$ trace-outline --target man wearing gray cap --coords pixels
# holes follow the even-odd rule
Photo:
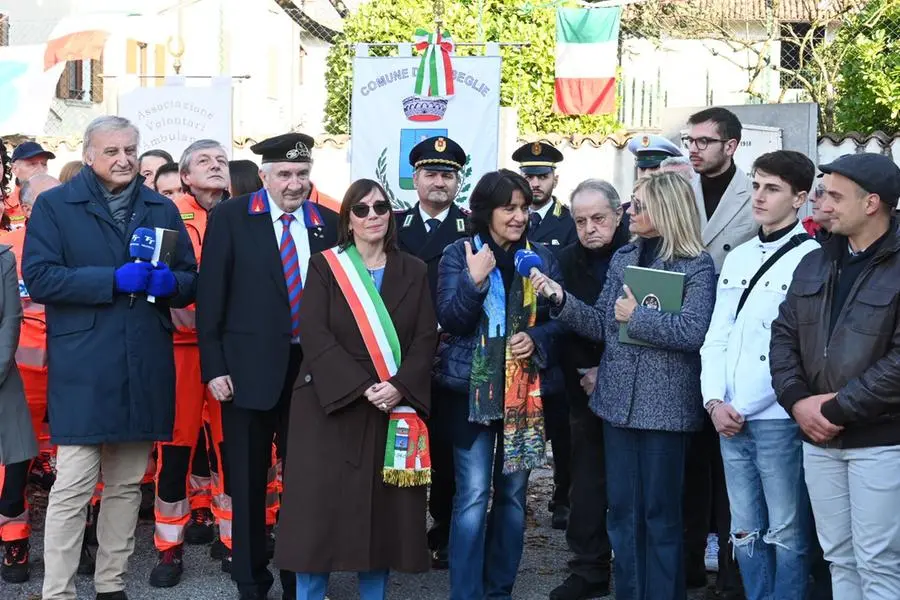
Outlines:
[[[866,153],[844,156],[821,167],[825,189],[819,208],[830,218],[831,235],[819,249],[806,255],[801,261],[771,330],[770,368],[778,400],[803,430],[804,469],[819,539],[826,559],[830,562],[834,598],[881,600],[900,598],[900,521],[895,510],[900,503],[900,421],[896,417],[900,403],[900,236],[892,214],[900,194],[900,169],[886,156]]]

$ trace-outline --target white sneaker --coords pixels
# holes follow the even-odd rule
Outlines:
[[[718,572],[718,559],[719,545],[717,536],[713,534],[708,534],[706,549],[704,559],[706,571],[711,572]]]

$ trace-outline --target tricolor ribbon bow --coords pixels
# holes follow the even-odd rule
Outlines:
[[[423,29],[417,29],[415,33],[415,47],[417,51],[423,52],[416,80],[415,94],[419,96],[442,97],[448,97],[454,95],[454,81],[450,55],[454,50],[455,46],[449,34],[441,31],[429,32]]]

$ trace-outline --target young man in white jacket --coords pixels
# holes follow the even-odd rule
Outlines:
[[[747,600],[775,598],[805,598],[809,570],[808,559],[812,519],[803,475],[801,430],[778,403],[772,387],[768,358],[772,325],[801,258],[819,246],[808,237],[796,213],[805,203],[815,175],[815,165],[804,155],[791,151],[777,151],[760,156],[753,165],[753,216],[760,229],[757,236],[735,248],[725,259],[718,283],[716,305],[701,354],[703,402],[719,434],[731,511],[731,540],[739,564]]]

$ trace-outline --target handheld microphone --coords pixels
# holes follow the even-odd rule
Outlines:
[[[538,254],[530,250],[521,249],[516,251],[514,258],[514,265],[518,274],[523,277],[530,277],[534,271],[541,272],[543,267],[542,260]],[[554,304],[558,303],[557,293],[552,293],[549,298]]]
[[[156,236],[154,230],[146,227],[140,227],[135,230],[131,238],[129,246],[129,256],[133,258],[135,263],[152,261],[156,246]],[[133,308],[136,298],[136,293],[130,293],[129,308]]]

